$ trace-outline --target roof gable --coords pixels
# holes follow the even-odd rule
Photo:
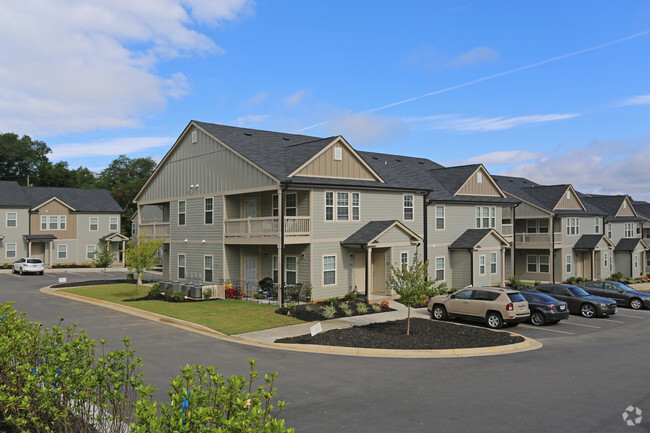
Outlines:
[[[475,248],[485,241],[486,238],[491,237],[495,239],[501,244],[506,246],[510,244],[496,230],[488,228],[486,229],[468,229],[453,242],[450,244],[449,249],[473,249]]]
[[[473,173],[468,177],[464,183],[453,195],[461,195],[505,197],[504,192],[499,187],[491,176],[482,164],[479,164]]]
[[[322,148],[308,160],[295,169],[288,177],[298,176],[319,177],[346,179],[353,179],[385,182],[346,141],[343,137],[339,136],[332,140]],[[326,140],[320,140],[321,143]]]
[[[58,198],[57,197],[53,197],[38,205],[33,207],[32,210],[38,210],[43,207],[44,207],[53,202],[57,202],[68,209],[70,211],[74,212],[75,210],[74,208],[69,205]]]
[[[391,237],[390,232],[396,232],[407,238],[412,242],[422,242],[421,237],[411,230],[398,220],[386,220],[382,221],[372,221],[368,223],[340,243],[343,245],[362,245],[379,246],[384,244],[388,245],[392,242],[384,242]]]
[[[615,216],[618,217],[627,217],[631,216],[634,217],[638,216],[628,196],[624,196],[624,199],[621,204]]]

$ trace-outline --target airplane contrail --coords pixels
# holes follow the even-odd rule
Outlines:
[[[473,80],[449,87],[399,101],[357,113],[357,115],[367,114],[376,112],[424,98],[448,92],[500,77],[540,66],[546,64],[565,59],[596,50],[621,43],[630,40],[650,34],[650,30],[646,30],[625,37],[576,51],[566,54],[553,57],[537,62]],[[300,132],[308,130],[330,123],[330,121],[323,121],[295,131]]]

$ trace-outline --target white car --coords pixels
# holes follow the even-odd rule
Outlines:
[[[15,262],[12,267],[12,272],[15,273],[17,272],[21,274],[28,273],[36,273],[42,275],[44,274],[44,265],[43,261],[39,258],[22,258]]]

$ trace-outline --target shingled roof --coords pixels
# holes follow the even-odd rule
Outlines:
[[[580,194],[581,199],[584,202],[589,203],[600,209],[607,214],[605,218],[606,218],[608,222],[637,222],[644,221],[644,218],[635,216],[617,216],[617,213],[627,198],[627,195],[607,195],[585,194]]]
[[[621,238],[615,248],[615,251],[634,251],[640,242],[645,246],[641,238]]]
[[[106,190],[100,189],[69,188],[51,187],[28,187],[20,186],[15,182],[0,182],[0,206],[23,207],[33,208],[43,204],[52,198],[56,198],[78,212],[91,212],[122,213],[122,209]]]

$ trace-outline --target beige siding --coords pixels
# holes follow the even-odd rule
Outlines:
[[[354,153],[341,143],[335,143],[308,165],[301,170],[297,175],[300,176],[326,177],[333,177],[353,179],[376,180],[373,175]],[[334,160],[335,148],[339,147],[342,151],[342,156],[341,160]]]
[[[58,239],[77,239],[77,214],[71,214],[69,208],[61,204],[59,201],[54,200],[39,208],[39,213],[34,213],[30,215],[30,234],[38,235],[47,234],[52,234]],[[66,216],[66,230],[49,230],[49,216]],[[41,216],[48,216],[48,230],[41,230]],[[60,225],[60,217],[58,221]]]
[[[568,188],[562,196],[563,197],[559,200],[554,209],[557,210],[579,210],[583,209],[583,208],[575,192],[572,188]]]
[[[489,174],[483,168],[479,168],[458,191],[455,195],[464,195],[487,196],[501,197],[502,196]],[[479,172],[482,178],[482,183],[478,182]]]
[[[634,213],[632,206],[627,198],[626,198],[616,214],[617,217],[628,216],[636,216]]]
[[[154,202],[167,201],[197,194],[208,194],[253,188],[272,186],[278,184],[273,179],[245,160],[223,146],[210,136],[197,129],[197,143],[191,143],[191,132],[196,129],[192,128],[180,140],[171,151],[164,163],[158,170],[138,200],[140,204]]]

